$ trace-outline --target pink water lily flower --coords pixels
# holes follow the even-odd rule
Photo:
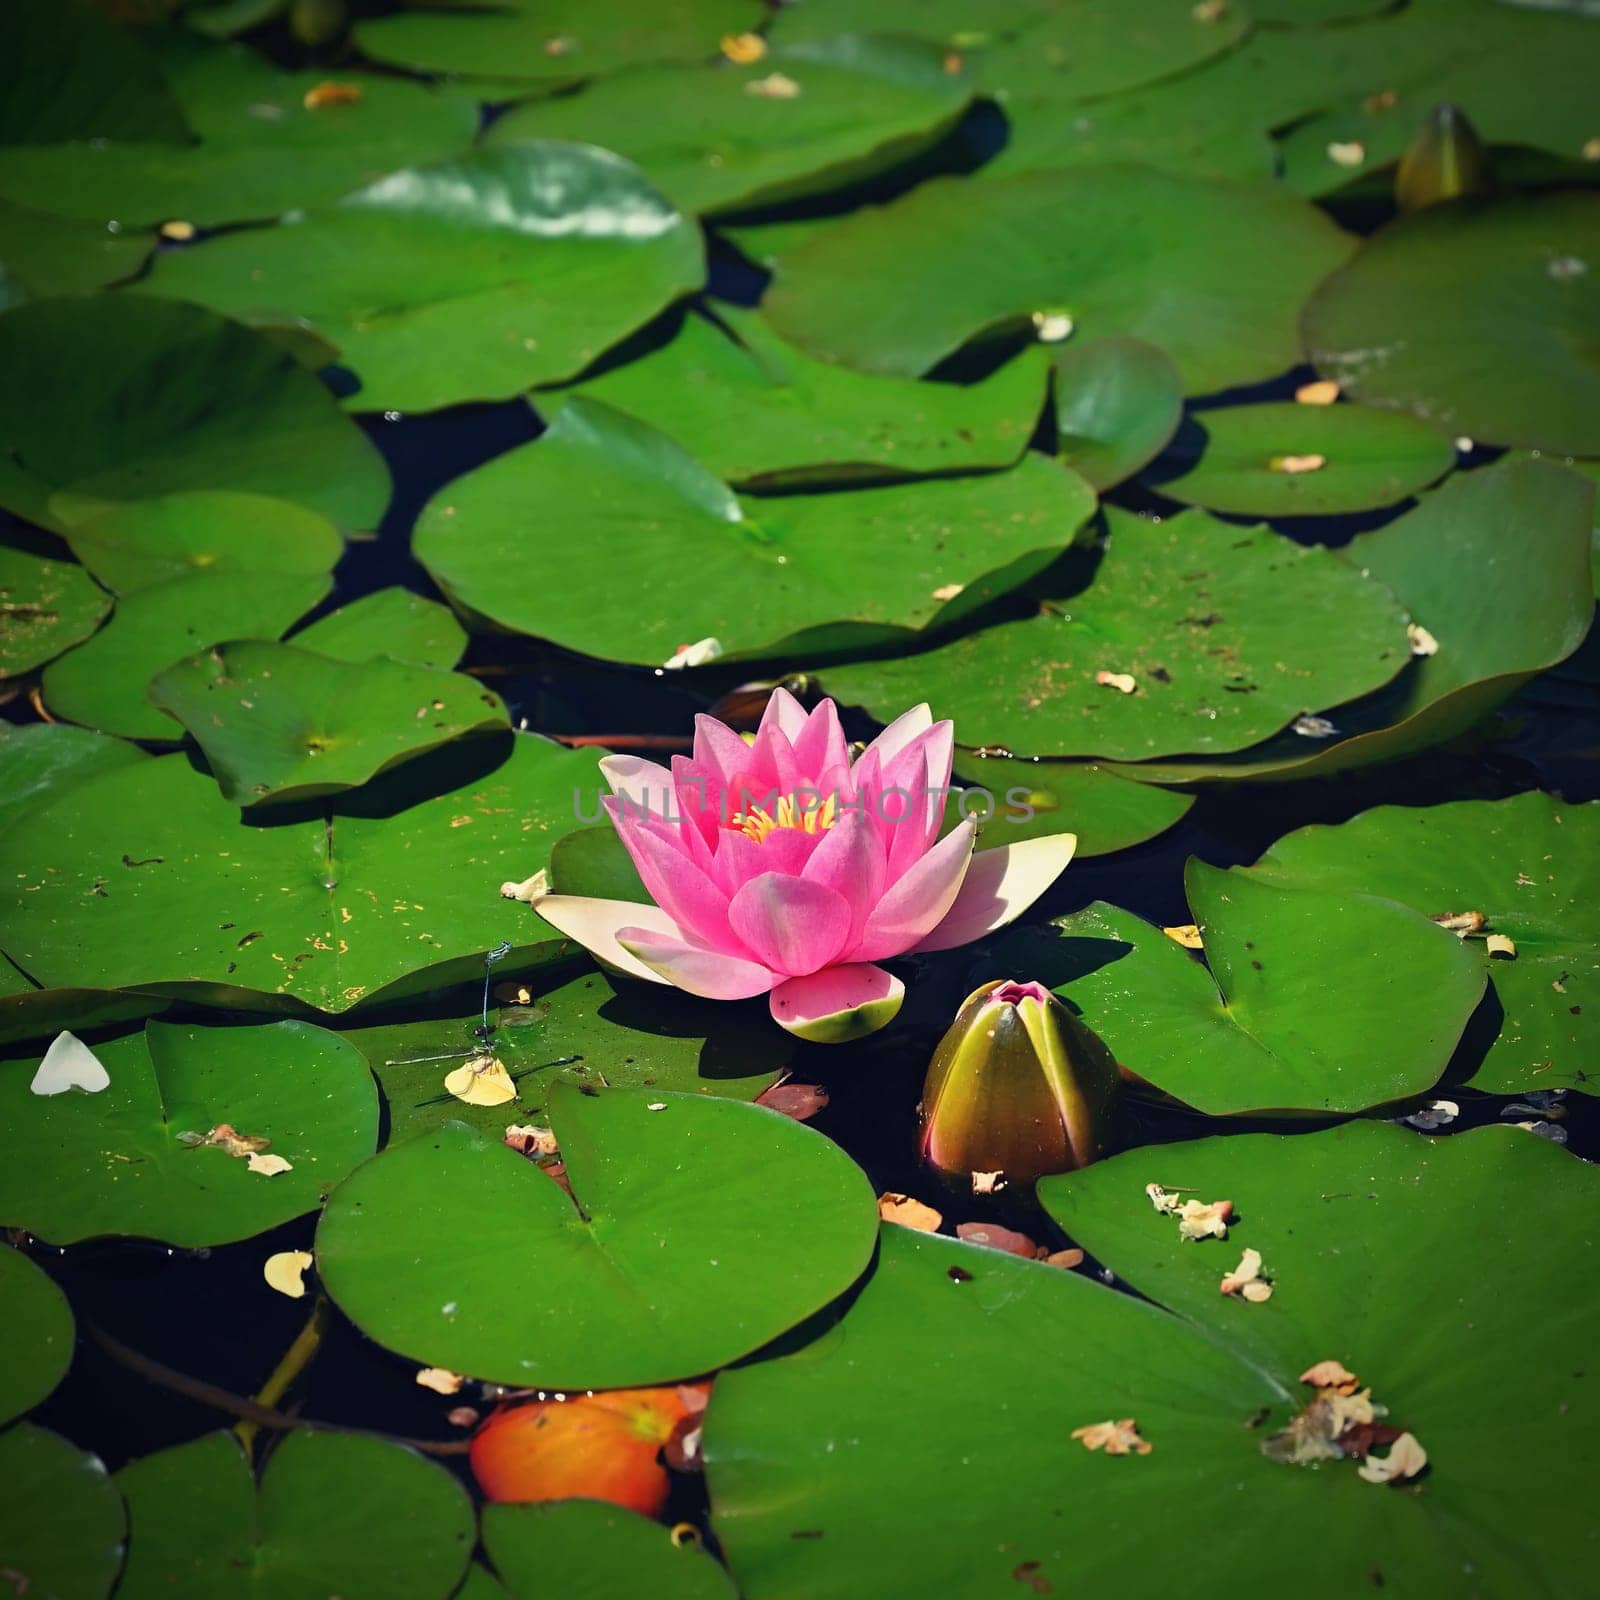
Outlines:
[[[952,764],[953,728],[921,704],[899,717],[852,762],[834,703],[826,699],[810,714],[782,688],[774,690],[753,743],[710,716],[698,716],[692,757],[674,756],[671,769],[630,755],[610,755],[599,764],[612,792],[605,805],[654,905],[553,894],[535,902],[540,916],[607,963],[628,974],[712,999],[737,1000],[769,993],[772,1017],[802,1038],[833,1042],[867,1034],[892,1019],[904,998],[903,982],[875,963],[908,953],[967,944],[1014,919],[1051,884],[1071,859],[1076,836],[1062,833],[975,852],[975,818],[967,818],[940,839]]]

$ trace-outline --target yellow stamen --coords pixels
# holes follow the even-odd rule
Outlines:
[[[836,821],[836,798],[832,794],[821,800],[813,793],[808,793],[804,806],[795,795],[785,795],[778,800],[774,816],[758,806],[735,814],[731,823],[753,842],[761,843],[775,830],[790,829],[815,834],[831,828]]]

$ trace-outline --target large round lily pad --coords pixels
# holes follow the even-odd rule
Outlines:
[[[1127,912],[1098,903],[1046,929],[1016,932],[1004,938],[992,962],[1052,986],[1078,1008],[1127,1069],[1178,1099],[1211,1115],[1280,1111],[1353,1112],[1422,1092],[1439,1080],[1485,988],[1482,962],[1452,934],[1377,891],[1282,886],[1236,869],[1228,873],[1192,859],[1184,876],[1190,908],[1204,940],[1203,964],[1161,931]]]
[[[547,434],[446,486],[419,516],[413,549],[455,602],[510,630],[534,634],[594,657],[660,666],[683,644],[714,636],[729,658],[905,642],[966,616],[987,600],[1019,585],[1064,551],[1093,507],[1092,491],[1068,469],[1034,455],[1006,474],[911,483],[853,492],[742,501],[666,435],[596,401],[568,400]],[[530,540],[529,506],[539,507],[548,535]],[[604,549],[601,562],[573,561],[574,548]]]
[[[352,402],[362,409],[428,410],[465,401],[509,398],[532,385],[564,380],[703,280],[703,249],[696,229],[619,157],[589,146],[526,140],[395,172],[325,208],[291,215],[275,228],[239,231],[159,260],[146,285],[151,292],[199,301],[257,323],[305,326],[337,346],[362,385]]]
[[[1329,710],[1334,734],[1314,742],[1289,733],[1228,758],[1142,764],[1134,775],[1154,781],[1265,780],[1321,775],[1390,760],[1446,742],[1469,729],[1537,672],[1567,658],[1582,642],[1593,618],[1590,565],[1592,488],[1572,472],[1549,463],[1522,460],[1456,475],[1396,521],[1352,541],[1343,554],[1350,565],[1391,588],[1438,647],[1432,654],[1416,656],[1390,685],[1361,700]]]
[[[1141,340],[1128,337],[1109,337],[1071,343],[1054,358],[1054,388],[1057,435],[1056,454],[1101,492],[1125,480],[1159,454],[1178,429],[1184,407],[1181,375],[1163,351]]]
[[[383,657],[421,667],[453,668],[466,650],[468,635],[447,606],[397,585],[372,592],[316,620],[293,635],[293,645],[344,661],[365,662]]]
[[[373,527],[388,498],[388,476],[380,455],[319,382],[271,340],[196,306],[134,294],[28,303],[0,315],[0,366],[13,377],[0,391],[0,504],[38,524],[61,529],[49,501],[61,489],[79,495],[73,520],[85,514],[81,496],[110,501],[141,499],[191,489],[232,489],[273,495],[310,506],[347,527]]]
[[[148,1237],[183,1246],[211,1245],[246,1238],[313,1209],[378,1143],[377,1096],[364,1058],[336,1035],[298,1020],[221,1028],[151,1021],[143,1030],[93,1046],[110,1084],[94,1092],[74,1087],[48,1096],[31,1091],[37,1060],[14,1060],[0,1066],[0,1089],[8,1110],[0,1131],[0,1219],[61,1245],[103,1235]],[[274,1172],[255,1171],[250,1149],[228,1147],[223,1128],[250,1142],[263,1161],[281,1156],[291,1168]]]
[[[0,680],[21,675],[56,657],[93,634],[111,608],[112,599],[80,565],[42,557],[15,545],[0,544]]]
[[[835,1144],[777,1112],[714,1097],[621,1088],[592,1094],[560,1084],[550,1094],[549,1114],[573,1190],[570,1196],[546,1174],[498,1141],[456,1124],[392,1147],[339,1188],[319,1224],[316,1255],[324,1285],[346,1314],[376,1340],[422,1361],[512,1385],[565,1389],[627,1386],[688,1377],[725,1364],[771,1340],[841,1294],[868,1263],[876,1233],[876,1208],[867,1178]]]
[[[757,27],[766,13],[758,0],[610,0],[602,9],[585,0],[511,0],[494,10],[461,7],[455,0],[440,0],[437,5],[413,3],[401,14],[364,22],[355,30],[360,49],[372,59],[418,71],[492,79],[561,82],[604,75],[631,65],[658,61],[703,60],[715,55],[721,37]]]
[[[501,883],[526,878],[546,864],[551,842],[572,824],[575,793],[590,807],[597,780],[593,752],[567,752],[534,736],[521,736],[502,760],[473,744],[470,764],[444,752],[429,764],[431,780],[455,785],[443,792],[406,791],[403,770],[332,813],[276,822],[247,821],[181,754],[109,774],[28,815],[0,844],[0,947],[40,984],[143,988],[255,1009],[345,1011],[359,1002],[416,994],[482,974],[482,954],[503,940],[514,947],[508,970],[558,959],[566,946],[525,905],[500,898]]]
[[[1467,940],[1467,949],[1486,969],[1500,1016],[1494,1043],[1467,1082],[1495,1094],[1575,1086],[1594,1093],[1596,1063],[1600,1061],[1600,804],[1569,806],[1546,794],[1528,793],[1499,801],[1464,801],[1428,807],[1379,806],[1338,827],[1305,827],[1277,841],[1251,872],[1265,882],[1313,886],[1335,893],[1378,894],[1401,901],[1427,916],[1477,910],[1487,919],[1485,931],[1511,937],[1517,954],[1511,959],[1490,958],[1482,940]]]
[[[539,98],[514,109],[491,125],[489,144],[524,138],[567,139],[602,145],[633,161],[681,211],[707,214],[770,205],[841,188],[902,161],[936,140],[961,115],[971,95],[971,78],[934,46],[904,39],[850,35],[811,46],[774,50],[747,67],[728,63],[647,67],[602,79],[577,94]]]
[[[110,622],[87,642],[54,661],[45,671],[42,684],[45,701],[56,715],[110,733],[149,740],[174,740],[181,737],[181,724],[149,698],[150,681],[192,653],[230,637],[275,639],[327,595],[332,583],[326,575],[288,576],[228,571],[175,578],[139,590],[121,600]]]
[[[214,46],[175,33],[163,42],[159,63],[194,136],[184,143],[154,142],[124,135],[8,150],[0,164],[0,195],[23,206],[104,225],[110,221],[126,227],[180,220],[202,227],[276,216],[294,207],[327,203],[389,171],[447,156],[472,144],[478,108],[466,95],[443,93],[394,76],[344,70],[281,73],[255,51],[241,46]]]
[[[6,1360],[0,1372],[0,1426],[31,1409],[55,1390],[72,1360],[75,1322],[66,1299],[50,1277],[21,1251],[0,1245],[0,1302],[6,1306],[7,1339]]]
[[[64,724],[43,723],[22,725],[0,724],[0,833],[10,828],[29,810],[52,801],[72,788],[105,773],[141,762],[147,757],[136,745],[86,729]]]
[[[228,1433],[213,1433],[137,1461],[119,1471],[116,1481],[127,1499],[133,1535],[119,1593],[131,1600],[204,1600],[225,1592],[266,1600],[311,1600],[312,1596],[370,1597],[374,1600],[447,1600],[466,1569],[475,1536],[471,1503],[458,1481],[440,1465],[378,1438],[306,1431],[292,1432],[275,1445],[258,1488],[240,1443]]]
[[[362,1051],[380,1084],[388,1112],[389,1142],[397,1142],[456,1120],[499,1137],[508,1125],[546,1122],[550,1095],[557,1083],[698,1093],[752,1101],[776,1082],[788,1067],[796,1047],[794,1036],[773,1027],[766,1001],[735,1003],[705,1000],[668,987],[614,979],[595,969],[560,981],[537,975],[524,980],[502,977],[496,968],[495,988],[525,992],[527,999],[491,1007],[492,1038],[479,1042],[480,1008],[436,1018],[347,1029],[343,1036]],[[446,1074],[486,1052],[504,1064],[517,1090],[516,1100],[494,1106],[471,1105],[454,1098],[442,1087]]]
[[[626,1596],[650,1596],[654,1600],[735,1600],[735,1590],[725,1570],[691,1542],[680,1545],[662,1524],[616,1506],[586,1499],[534,1505],[494,1504],[484,1507],[481,1530],[485,1549],[512,1600],[533,1600],[557,1592],[566,1600],[619,1600]]]
[[[1221,512],[1272,517],[1345,514],[1391,505],[1420,491],[1452,469],[1456,451],[1449,437],[1410,416],[1352,405],[1317,405],[1276,402],[1209,410],[1192,417],[1192,435],[1180,434],[1165,458],[1146,476],[1151,485],[1172,499]]]
[[[14,1593],[51,1596],[66,1600],[104,1600],[121,1568],[127,1519],[122,1499],[98,1457],[82,1452],[54,1433],[22,1421],[0,1434],[0,1564]]]
[[[258,494],[202,490],[110,504],[89,503],[82,521],[73,518],[71,496],[56,496],[56,510],[66,513],[68,542],[83,565],[112,591],[122,595],[177,577],[224,572],[246,572],[290,576],[320,575],[332,571],[345,549],[339,531],[326,517],[303,506]]]
[[[720,1376],[704,1435],[716,1529],[741,1592],[752,1600],[842,1600],[865,1593],[897,1600],[932,1593],[968,1600],[1015,1593],[1176,1592],[1211,1600],[1238,1593],[1242,1566],[1258,1584],[1332,1600],[1374,1589],[1447,1593],[1467,1568],[1482,1596],[1580,1592],[1592,1553],[1585,1538],[1549,1539],[1552,1514],[1584,1527],[1584,1481],[1567,1464],[1591,1458],[1594,1403],[1585,1384],[1587,1319],[1573,1304],[1573,1275],[1592,1254],[1593,1172],[1520,1130],[1489,1129],[1439,1142],[1382,1124],[1358,1123],[1315,1136],[1222,1138],[1131,1153],[1042,1185],[1051,1210],[1087,1249],[1178,1316],[1077,1274],[886,1226],[875,1271],[839,1325],[794,1354]],[[1363,1482],[1352,1459],[1299,1467],[1268,1458],[1260,1447],[1312,1397],[1298,1375],[1323,1359],[1343,1361],[1430,1453],[1428,1475],[1406,1488]],[[1152,1180],[1234,1202],[1238,1219],[1227,1241],[1184,1242],[1143,1193]],[[1259,1306],[1217,1292],[1245,1244],[1262,1250],[1276,1293]],[[1150,1452],[1117,1457],[1084,1448],[1073,1432],[1127,1417]],[[1219,1517],[1248,1505],[1248,1538],[1218,1538]],[[1522,1351],[1533,1380],[1505,1381],[1505,1350]],[[1418,1308],[1435,1308],[1432,1338],[1417,1339]],[[1519,1262],[1515,1287],[1489,1263]],[[1549,1222],[1528,1237],[1528,1214]]]
[[[1593,357],[1593,330],[1600,321],[1600,197],[1587,191],[1435,206],[1396,221],[1376,234],[1349,265],[1331,276],[1305,307],[1304,336],[1312,361],[1356,400],[1409,411],[1443,430],[1493,444],[1534,446],[1577,455],[1600,455],[1600,374]]]
[[[466,735],[508,729],[506,710],[499,697],[467,676],[380,659],[354,664],[286,645],[243,641],[195,654],[158,674],[149,685],[149,699],[178,720],[200,746],[225,796],[241,805],[305,799],[357,787],[390,768]]]
[[[732,338],[707,319],[690,315],[672,340],[656,352],[582,382],[576,392],[632,414],[666,433],[719,478],[755,487],[907,477],[1008,466],[1017,461],[1029,441],[1043,404],[1047,370],[1041,358],[1024,356],[972,386],[933,384],[854,372],[813,358],[783,340],[758,315],[720,304],[713,308]]]
[[[154,236],[139,233],[111,234],[100,224],[61,219],[0,202],[0,306],[56,295],[86,293],[137,273],[152,249]]]
[[[1163,348],[1176,362],[1189,392],[1198,393],[1271,377],[1298,358],[1298,309],[1319,280],[1345,260],[1353,242],[1307,204],[1276,190],[1194,180],[1133,166],[1107,166],[983,181],[936,179],[888,206],[863,210],[811,235],[783,257],[764,308],[778,330],[820,357],[869,370],[910,375],[923,374],[977,335],[1028,326],[1030,317],[1070,318],[1075,338],[1130,333]]]
[[[1329,551],[1295,545],[1264,527],[1246,530],[1194,510],[1160,523],[1112,510],[1108,548],[1091,586],[1080,594],[1050,602],[1039,616],[986,629],[917,656],[831,668],[824,673],[825,689],[847,703],[864,705],[884,722],[923,697],[954,721],[962,743],[1001,746],[1017,754],[1103,756],[1132,760],[1191,750],[1242,749],[1301,714],[1377,688],[1392,678],[1406,663],[1405,615],[1386,587],[1360,575]],[[1098,673],[1132,677],[1133,689],[1097,680]]]

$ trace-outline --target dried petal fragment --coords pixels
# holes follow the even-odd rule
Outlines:
[[[292,1163],[280,1155],[274,1154],[263,1154],[258,1152],[247,1155],[247,1166],[251,1173],[269,1177],[280,1175],[292,1170]]]
[[[449,1396],[459,1393],[465,1380],[462,1375],[441,1367],[427,1367],[417,1371],[415,1380],[417,1384],[441,1395]]]
[[[680,670],[701,666],[719,659],[724,654],[724,647],[716,637],[710,636],[691,643],[680,644],[663,665],[663,670]]]
[[[1043,343],[1057,343],[1066,341],[1074,330],[1074,319],[1070,314],[1058,310],[1034,311],[1031,319],[1035,329],[1037,339]]]
[[[1358,1471],[1360,1477],[1367,1482],[1378,1484],[1401,1481],[1415,1477],[1427,1467],[1427,1453],[1412,1433],[1404,1432],[1391,1444],[1387,1456],[1380,1458],[1369,1454]]]
[[[534,905],[551,892],[547,871],[541,869],[525,880],[504,882],[500,887],[500,893],[503,898],[515,900]]]
[[[1095,684],[1105,687],[1110,687],[1125,695],[1134,694],[1137,689],[1137,681],[1131,674],[1110,672],[1106,670],[1100,670],[1095,673]]]
[[[1237,1295],[1252,1303],[1259,1303],[1269,1298],[1273,1292],[1271,1283],[1264,1278],[1262,1257],[1258,1251],[1247,1247],[1242,1253],[1239,1265],[1220,1280],[1219,1291],[1225,1295]]]
[[[1196,1241],[1209,1237],[1226,1238],[1233,1209],[1232,1201],[1228,1200],[1207,1203],[1196,1200],[1185,1201],[1178,1211],[1180,1239]]]
[[[1516,959],[1517,949],[1513,940],[1504,934],[1488,934],[1485,947],[1489,956],[1512,960]]]
[[[1319,715],[1305,714],[1296,718],[1291,725],[1291,731],[1300,736],[1309,738],[1322,739],[1336,736],[1339,729],[1328,719]]]
[[[1193,924],[1164,927],[1162,933],[1186,949],[1197,950],[1203,949],[1203,938],[1199,927]]]
[[[964,1223],[957,1226],[957,1237],[964,1242],[1004,1252],[1029,1260],[1039,1259],[1044,1253],[1033,1239],[1023,1233],[992,1223]]]
[[[1327,146],[1328,158],[1337,165],[1347,168],[1359,167],[1364,161],[1366,156],[1365,146],[1358,141],[1334,141]]]
[[[307,1251],[286,1251],[276,1253],[268,1257],[263,1266],[263,1278],[271,1289],[290,1298],[303,1298],[307,1291],[302,1276],[312,1266],[313,1256]]]
[[[1412,655],[1419,657],[1427,657],[1437,654],[1439,647],[1437,639],[1425,628],[1414,622],[1407,625],[1407,635]]]
[[[942,1213],[912,1197],[902,1193],[887,1191],[878,1197],[878,1213],[881,1220],[919,1231],[936,1232],[943,1222]]]
[[[1440,926],[1456,933],[1461,937],[1481,931],[1485,927],[1487,919],[1482,912],[1474,910],[1436,914],[1431,920]]]
[[[952,600],[963,592],[965,585],[960,583],[948,583],[936,588],[931,594],[931,598],[942,603]]]
[[[303,97],[303,107],[310,112],[336,106],[360,103],[363,97],[363,88],[358,84],[323,81],[308,89]]]
[[[726,35],[720,40],[720,51],[725,58],[736,65],[748,65],[760,61],[767,54],[767,45],[761,35],[751,32]]]
[[[1066,1270],[1071,1270],[1082,1264],[1085,1259],[1085,1253],[1081,1248],[1069,1247],[1049,1254],[1044,1258],[1046,1264]]]
[[[553,1156],[558,1154],[558,1144],[552,1128],[532,1124],[524,1125],[510,1124],[504,1131],[503,1142],[526,1157]]]
[[[1408,1125],[1425,1132],[1432,1132],[1453,1122],[1460,1114],[1459,1104],[1446,1099],[1437,1099],[1400,1119]]]
[[[1301,1374],[1298,1381],[1320,1390],[1333,1390],[1341,1394],[1351,1394],[1359,1385],[1359,1378],[1334,1359],[1326,1359],[1315,1364]]]
[[[1321,470],[1326,464],[1325,456],[1318,454],[1291,454],[1271,458],[1268,463],[1269,470],[1285,474],[1296,475]]]
[[[158,231],[162,238],[176,242],[187,242],[193,239],[197,231],[193,223],[183,220],[170,220],[161,224]]]
[[[1337,381],[1324,379],[1311,382],[1300,386],[1295,392],[1294,398],[1298,403],[1312,405],[1330,405],[1338,400],[1341,390]]]
[[[970,1174],[972,1193],[979,1195],[989,1195],[997,1193],[1005,1188],[1007,1180],[1002,1172],[974,1172]]]
[[[1070,1435],[1091,1452],[1102,1450],[1108,1455],[1149,1454],[1154,1447],[1138,1435],[1136,1421],[1130,1417],[1114,1421],[1110,1420],[1074,1429]]]
[[[213,1147],[221,1149],[234,1158],[244,1158],[266,1151],[270,1146],[271,1140],[265,1137],[240,1135],[231,1124],[223,1123],[215,1126],[202,1135],[191,1132],[181,1132],[175,1136],[179,1143],[191,1148]]]
[[[763,98],[778,100],[793,100],[802,93],[800,84],[783,73],[775,72],[764,78],[750,80],[745,83],[745,92]]]
[[[446,1091],[465,1104],[483,1106],[500,1105],[515,1100],[517,1091],[507,1069],[495,1056],[482,1055],[471,1059],[447,1075],[443,1082]]]

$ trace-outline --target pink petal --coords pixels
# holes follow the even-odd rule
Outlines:
[[[949,914],[915,947],[920,951],[942,950],[967,944],[1009,923],[1029,907],[1049,888],[1071,860],[1077,841],[1075,834],[1066,833],[1045,836],[975,853]]]
[[[850,902],[829,887],[800,878],[768,871],[749,881],[733,897],[729,906],[729,923],[734,933],[756,958],[781,975],[799,975],[813,972],[835,959],[849,935],[852,919]]]
[[[774,988],[769,1002],[772,1016],[779,1025],[798,1036],[818,1043],[837,1043],[865,1036],[886,1025],[899,1011],[904,995],[904,983],[881,968],[867,963],[828,967],[809,975],[791,978]]]
[[[749,880],[765,872],[800,876],[811,857],[826,838],[826,834],[812,834],[799,829],[776,829],[758,844],[736,830],[724,830],[719,840],[712,874],[730,897]]]
[[[608,754],[599,761],[599,769],[613,795],[627,794],[634,803],[633,809],[638,810],[646,799],[652,815],[661,816],[663,797],[670,801],[677,784],[668,769],[650,760],[632,754]]]
[[[868,918],[883,892],[886,866],[883,845],[873,822],[859,810],[851,809],[824,836],[803,867],[802,876],[839,894],[851,907],[850,929],[842,949],[848,952],[860,938]]]
[[[968,818],[909,868],[883,896],[867,921],[859,946],[851,953],[857,960],[874,960],[900,954],[914,947],[939,925],[956,900],[972,856],[976,822]]]
[[[779,977],[755,962],[695,946],[679,938],[641,926],[624,926],[617,931],[617,942],[636,960],[670,985],[701,997],[722,1000],[742,999],[768,992]]]
[[[825,777],[831,768],[848,766],[848,749],[835,705],[831,699],[824,699],[810,715],[798,736],[791,735],[800,771],[820,787],[819,780]]]
[[[726,787],[749,764],[750,748],[738,734],[716,719],[704,714],[696,715],[692,763]]]
[[[792,745],[802,736],[808,723],[808,715],[799,700],[789,691],[780,685],[772,690],[762,720],[764,727],[770,718],[781,730]]]
[[[933,721],[929,704],[923,703],[908,710],[881,731],[857,762],[876,751],[880,763],[886,765],[911,741],[931,728]]]
[[[581,945],[598,959],[634,977],[657,983],[666,981],[655,972],[642,965],[616,942],[616,932],[623,927],[645,928],[662,935],[677,936],[678,930],[666,913],[652,905],[579,896],[548,895],[537,902],[535,909],[544,920],[565,936]]]
[[[689,855],[683,836],[660,822],[619,822],[616,829],[638,870],[646,891],[684,935],[720,949],[734,949],[728,925],[728,894]]]

